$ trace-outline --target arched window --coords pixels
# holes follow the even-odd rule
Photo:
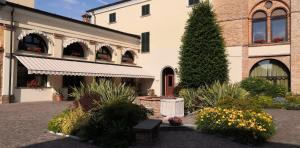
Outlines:
[[[288,40],[287,37],[287,12],[283,9],[277,9],[272,12],[271,24],[272,34],[272,42],[274,43],[283,42]]]
[[[256,63],[253,67],[250,72],[250,76],[253,77],[261,77],[266,79],[272,82],[272,83],[282,85],[287,87],[288,89],[290,85],[290,73],[287,67],[282,63],[276,60],[263,60],[263,61]]]
[[[48,51],[47,45],[43,38],[36,34],[30,34],[26,36],[21,40],[19,41],[18,50],[28,51],[38,53],[47,53]]]
[[[134,56],[130,51],[126,51],[124,55],[122,57],[122,63],[126,63],[133,64],[134,62]]]
[[[82,45],[80,43],[76,42],[77,43],[73,43],[69,45],[65,48],[64,47],[63,54],[65,56],[69,56],[78,57],[82,57],[86,56],[84,54],[84,49]]]
[[[267,41],[267,14],[265,12],[261,11],[257,11],[253,16],[252,27],[252,37],[253,43],[257,44],[266,43]]]
[[[111,52],[109,48],[105,46],[101,47],[101,49],[97,51],[96,55],[96,59],[101,60],[107,61],[111,61],[112,60],[112,56]]]
[[[18,62],[17,67],[17,87],[28,87],[32,88],[45,87],[47,86],[47,75],[46,75],[28,74],[28,71],[26,67],[20,62]]]

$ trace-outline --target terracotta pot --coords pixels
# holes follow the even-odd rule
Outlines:
[[[64,100],[64,97],[61,95],[56,95],[55,97],[55,101],[58,102],[60,102]]]

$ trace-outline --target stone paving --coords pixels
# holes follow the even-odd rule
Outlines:
[[[38,103],[10,104],[11,105],[0,105],[0,148],[15,148],[15,147],[32,148],[96,148],[96,146],[66,138],[47,133],[47,122],[54,116],[59,113],[71,104],[66,102],[62,103],[40,102]],[[194,131],[170,130],[163,130],[160,134],[160,140],[151,145],[139,145],[133,148],[196,148],[202,147],[200,148],[221,148],[250,147],[233,142],[232,139],[199,133]],[[266,111],[273,115],[278,129],[276,135],[269,141],[271,142],[259,147],[266,148],[283,148],[287,147],[296,148],[296,147],[300,148],[300,111],[274,110],[268,110]],[[193,123],[193,117],[187,117],[184,121],[187,123]]]

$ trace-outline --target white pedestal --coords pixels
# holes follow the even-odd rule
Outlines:
[[[171,99],[166,99],[162,98],[161,101],[160,112],[161,110],[161,115],[169,117],[175,117],[173,116],[180,117],[184,117],[184,100],[183,98]]]

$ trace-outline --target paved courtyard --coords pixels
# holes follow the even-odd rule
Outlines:
[[[51,118],[53,116],[59,113],[71,104],[69,103],[59,103],[42,102],[38,103],[28,103],[20,104],[0,105],[0,148],[12,148],[16,147],[33,148],[82,148],[80,147],[89,148],[94,148],[97,147],[86,143],[82,143],[74,140],[57,136],[47,133],[47,123]],[[232,142],[231,138],[224,138],[216,136],[203,134],[192,131],[162,131],[160,135],[160,140],[153,145],[134,146],[140,148],[170,148],[168,147],[177,148],[209,148],[220,147],[224,148],[246,147],[251,147]],[[274,116],[278,129],[277,133],[270,141],[269,143],[259,147],[268,148],[279,147],[277,148],[286,147],[300,147],[300,111],[272,110],[266,110]]]

